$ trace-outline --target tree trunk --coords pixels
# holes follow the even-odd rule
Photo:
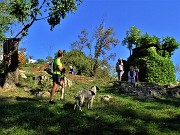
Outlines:
[[[96,71],[98,67],[98,61],[96,57],[94,60],[94,62],[92,74],[92,76],[95,76],[96,75]]]
[[[9,38],[11,39],[6,39],[4,42],[3,46],[4,56],[3,54],[4,66],[4,79],[3,88],[12,88],[16,87],[16,83],[18,83],[18,45],[20,41],[20,39],[18,38]]]

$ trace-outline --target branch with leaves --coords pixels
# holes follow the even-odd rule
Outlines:
[[[33,0],[29,1],[25,0],[10,0],[12,1],[7,0],[3,0],[0,4],[3,8],[3,11],[0,11],[0,15],[3,15],[4,18],[6,18],[10,17],[14,19],[15,20],[11,22],[10,20],[6,23],[3,24],[3,26],[9,27],[16,24],[16,26],[22,26],[22,28],[18,33],[12,37],[16,38],[20,38],[25,36],[28,34],[28,30],[34,23],[35,22],[40,20],[44,20],[46,19],[50,26],[50,30],[53,30],[56,25],[60,24],[61,20],[65,18],[67,13],[71,13],[77,10],[77,6],[83,1],[81,0],[75,0],[77,1],[71,0],[42,0],[44,1],[38,0]],[[5,32],[7,31],[3,31],[1,32]]]

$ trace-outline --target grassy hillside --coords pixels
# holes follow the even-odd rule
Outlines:
[[[66,88],[66,102],[59,101],[60,96],[58,91],[55,96],[56,104],[49,104],[48,102],[49,98],[33,96],[26,92],[25,92],[23,88],[14,89],[0,90],[0,135],[70,135],[74,134],[99,135],[115,135],[113,134],[126,135],[134,134],[139,135],[155,135],[159,134],[164,135],[178,135],[180,131],[179,126],[180,128],[180,99],[174,98],[162,98],[151,100],[141,100],[131,96],[120,94],[120,92],[107,82],[106,82],[105,78],[101,79],[96,79],[88,77],[78,76],[72,76],[68,75],[68,78],[72,80],[73,84],[71,88]],[[89,88],[89,87],[93,85],[97,85],[100,89],[97,93],[94,103],[93,108],[88,110],[85,105],[82,109],[82,112],[73,110],[74,100],[74,96],[77,91]],[[102,95],[110,95],[114,98],[107,104],[101,102],[100,97]]]

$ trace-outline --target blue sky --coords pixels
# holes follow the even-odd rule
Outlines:
[[[160,38],[163,36],[165,37],[167,36],[174,37],[180,43],[180,0],[84,0],[84,2],[79,6],[77,11],[73,14],[69,14],[61,23],[62,24],[58,26],[52,31],[50,31],[50,26],[44,21],[35,22],[35,23],[29,30],[29,35],[24,38],[24,42],[20,46],[27,48],[27,53],[33,56],[34,59],[45,59],[49,55],[53,56],[56,51],[60,49],[66,50],[67,52],[71,50],[70,44],[78,39],[77,37],[80,33],[82,29],[86,29],[91,34],[96,27],[100,24],[102,19],[105,18],[105,28],[114,27],[115,37],[121,41],[116,48],[112,49],[112,52],[116,52],[116,60],[109,63],[114,64],[117,60],[120,57],[126,60],[129,56],[129,51],[126,47],[122,46],[121,42],[125,36],[125,32],[130,29],[131,26],[135,26],[144,33],[148,32],[147,33],[152,36],[154,35]],[[179,60],[180,56],[180,49],[175,51],[172,60],[175,65],[180,64]]]

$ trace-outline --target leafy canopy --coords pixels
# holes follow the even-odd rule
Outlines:
[[[24,36],[28,33],[28,30],[32,25],[35,21],[44,20],[45,20],[49,23],[51,31],[56,25],[60,24],[61,20],[65,18],[66,17],[68,13],[72,13],[73,11],[77,10],[77,6],[83,1],[81,0],[3,0],[0,4],[2,10],[0,10],[0,14],[2,17],[0,20],[2,26],[3,26],[0,30],[1,36],[2,38],[2,34],[8,31],[10,27],[14,26],[21,26],[22,28],[16,33],[11,36],[17,38],[19,35]]]
[[[147,32],[144,34],[142,34],[142,31],[137,28],[134,26],[133,26],[126,32],[126,36],[122,42],[122,45],[127,46],[127,47],[130,51],[130,55],[132,55],[132,49],[139,47],[146,47],[146,48],[154,46],[155,48],[156,46],[157,51],[161,56],[166,57],[171,57],[176,49],[179,47],[180,43],[173,38],[174,37],[168,37],[170,36],[159,38],[153,35],[154,36],[150,36]]]

